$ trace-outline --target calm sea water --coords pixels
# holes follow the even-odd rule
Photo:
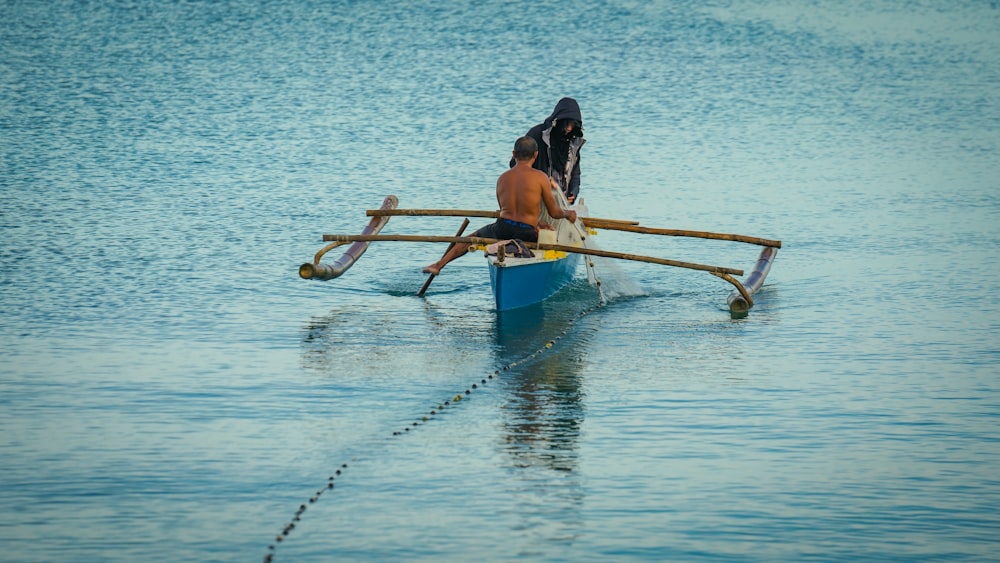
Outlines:
[[[3,2],[0,12],[0,555],[3,561],[467,561],[998,560],[1000,529],[1000,343],[1000,5],[987,1],[453,3],[316,2]],[[547,115],[561,96],[577,97],[584,112],[583,195],[594,216],[638,220],[647,226],[733,232],[782,240],[784,245],[749,317],[731,320],[725,305],[729,284],[705,273],[632,263],[596,263],[610,300],[605,306],[584,278],[540,307],[501,316],[492,311],[485,266],[478,255],[452,264],[420,299],[421,267],[441,255],[440,244],[375,244],[353,270],[334,282],[303,282],[295,270],[322,247],[321,234],[358,232],[388,193],[405,207],[493,209],[493,179],[504,170],[513,140]],[[602,232],[595,239],[602,248],[750,270],[759,249],[744,244]],[[453,235],[459,219],[399,217],[384,232]]]

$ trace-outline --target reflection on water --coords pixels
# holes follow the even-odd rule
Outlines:
[[[506,450],[514,459],[516,467],[543,466],[560,471],[573,471],[576,467],[579,430],[584,414],[578,371],[573,369],[575,362],[568,359],[572,351],[557,350],[539,356],[513,375],[508,381],[510,386],[507,401],[503,408]],[[499,358],[518,357],[561,335],[567,323],[563,315],[545,315],[545,308],[540,306],[499,314],[496,333]],[[565,341],[562,346],[573,346],[578,344]]]
[[[568,315],[579,311],[556,300],[556,305],[547,304],[498,314],[496,336],[498,360],[520,357],[551,343],[552,347],[516,369],[506,381],[505,395],[500,410],[502,418],[501,449],[510,460],[513,490],[522,519],[521,529],[549,541],[569,540],[577,536],[582,528],[583,489],[579,476],[579,448],[580,430],[585,414],[578,363],[575,359],[575,348],[586,345],[577,326],[568,331],[576,319]]]

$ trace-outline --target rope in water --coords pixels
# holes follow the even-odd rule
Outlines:
[[[599,303],[601,306],[606,305],[607,301],[600,278],[598,277],[594,261],[592,255],[586,255],[586,268],[588,276],[588,279],[592,285],[596,285],[599,293]],[[584,243],[587,248],[590,248],[589,244]]]
[[[439,403],[418,419],[400,430],[393,431],[392,436],[400,436],[405,435],[428,423],[447,409],[471,397],[472,393],[484,388],[491,381],[497,379],[503,374],[508,373],[519,365],[532,360],[554,347],[569,331],[578,320],[604,306],[606,301],[602,290],[600,293],[600,303],[584,310],[568,321],[562,332],[535,351],[492,371],[451,398]],[[268,546],[268,552],[263,559],[264,563],[272,563],[276,554],[277,546],[288,537],[307,510],[307,506],[316,503],[323,494],[334,489],[335,482],[349,466],[344,462],[334,470],[325,484],[308,499],[308,503],[301,503],[292,518],[275,538],[273,543]],[[588,262],[588,276],[593,267],[593,261]],[[597,280],[598,289],[601,282]],[[593,274],[596,281],[596,270]]]

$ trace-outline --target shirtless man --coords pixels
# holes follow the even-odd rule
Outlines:
[[[538,221],[542,202],[554,219],[565,218],[573,222],[577,220],[576,211],[563,209],[558,205],[550,189],[559,186],[544,173],[531,167],[538,155],[537,141],[526,135],[516,141],[513,152],[515,166],[498,176],[496,194],[500,209],[500,215],[498,220],[475,231],[471,236],[501,240],[514,239],[536,243],[538,235]],[[470,245],[465,243],[457,243],[440,260],[424,268],[422,272],[438,275],[443,267],[456,258],[467,253]]]

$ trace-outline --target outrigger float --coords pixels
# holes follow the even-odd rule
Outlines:
[[[524,307],[545,300],[571,281],[576,274],[581,255],[595,256],[651,263],[708,272],[730,283],[735,289],[726,300],[733,318],[745,317],[753,304],[753,295],[760,289],[781,246],[781,241],[732,234],[644,227],[633,221],[590,218],[583,202],[568,207],[577,211],[578,217],[576,224],[564,219],[550,220],[556,230],[541,230],[538,243],[523,242],[534,256],[521,256],[508,253],[506,241],[477,237],[462,237],[470,217],[497,218],[499,211],[432,209],[399,209],[397,196],[387,196],[380,209],[367,210],[366,215],[373,218],[359,235],[323,234],[323,240],[330,243],[316,253],[312,262],[299,266],[299,275],[304,279],[329,280],[341,276],[363,255],[371,242],[384,241],[449,243],[449,247],[459,243],[471,244],[470,250],[483,250],[487,256],[496,309],[502,311]],[[743,242],[764,247],[750,275],[742,282],[734,278],[744,274],[744,270],[589,248],[585,240],[598,229],[613,230],[655,235],[688,237]],[[404,235],[380,235],[380,231],[392,216],[452,216],[465,218],[455,236]],[[345,244],[352,244],[332,265],[320,262],[328,252]],[[432,273],[417,294],[423,296],[434,277]],[[588,269],[593,267],[592,261],[588,261]]]

